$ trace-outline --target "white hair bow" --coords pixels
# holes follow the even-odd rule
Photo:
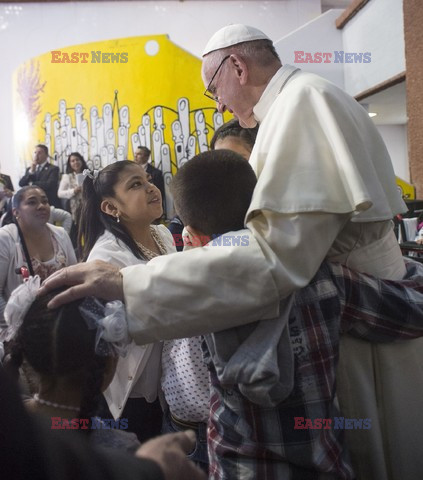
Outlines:
[[[97,329],[95,346],[95,350],[98,355],[107,356],[117,354],[124,357],[127,352],[127,347],[130,343],[131,339],[129,335],[124,304],[120,301],[114,301],[104,304],[94,297],[87,297],[80,306],[79,310],[87,323],[89,329]]]
[[[93,180],[95,180],[98,176],[99,174],[99,170],[93,170],[92,172],[88,169],[84,169],[82,173],[84,176],[85,177],[87,176]]]
[[[40,276],[36,275],[30,277],[24,281],[24,283],[16,288],[11,294],[6,305],[4,312],[4,317],[8,327],[0,333],[0,341],[8,341],[14,337],[22,324],[24,318],[33,302],[35,301],[37,293],[40,287],[41,281]]]

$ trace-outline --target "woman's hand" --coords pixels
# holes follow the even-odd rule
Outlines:
[[[48,304],[48,308],[56,308],[62,305],[87,296],[94,296],[108,301],[115,300],[123,300],[123,280],[119,268],[103,261],[98,260],[90,262],[82,263],[64,268],[54,273],[44,281],[37,295],[41,296],[60,287],[69,287],[68,289],[54,297]]]
[[[74,193],[75,195],[81,192],[82,191],[82,187],[80,186],[78,186],[74,188]]]

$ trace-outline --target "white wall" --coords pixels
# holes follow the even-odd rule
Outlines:
[[[342,35],[342,31],[336,28],[335,23],[336,19],[341,15],[342,10],[336,9],[327,12],[279,40],[275,45],[276,49],[280,56],[283,63],[287,63],[321,76],[331,81],[340,87],[344,89],[344,65],[341,63],[333,63],[333,52],[336,50],[343,50]],[[329,63],[302,63],[296,62],[295,55],[295,51],[300,51],[307,52],[313,55],[317,52],[323,52],[332,53],[332,61]],[[305,52],[300,58],[305,59]]]
[[[407,129],[407,125],[378,125],[377,127],[385,143],[391,157],[392,163],[394,168],[395,174],[404,180],[410,183],[410,177],[408,157]]]
[[[344,78],[346,91],[354,96],[400,73],[405,70],[405,54],[403,20],[403,0],[371,0],[343,28],[343,43],[345,51],[354,52],[371,52],[371,62],[363,64],[345,64]]]
[[[60,3],[0,4],[0,120],[1,170],[16,179],[22,172],[16,171],[18,167],[12,142],[12,73],[19,65],[30,58],[51,50],[87,42],[132,36],[167,33],[172,41],[194,54],[199,56],[208,39],[216,30],[229,23],[246,23],[261,29],[273,39],[278,39],[320,14],[320,0],[292,0],[288,1],[151,1]]]

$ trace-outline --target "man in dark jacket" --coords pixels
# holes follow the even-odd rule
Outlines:
[[[44,145],[40,144],[35,147],[32,164],[26,170],[25,174],[19,182],[19,186],[22,187],[29,185],[34,185],[38,186],[44,190],[48,198],[50,204],[58,208],[63,208],[57,194],[60,173],[58,167],[49,163],[48,148]]]

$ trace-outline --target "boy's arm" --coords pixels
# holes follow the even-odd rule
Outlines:
[[[406,262],[407,273],[404,279],[398,281],[377,279],[369,275],[353,271],[343,265],[331,264],[334,280],[338,288],[342,305],[341,328],[342,333],[348,333],[356,337],[375,342],[388,342],[398,339],[410,339],[423,336],[423,265],[416,262]]]

